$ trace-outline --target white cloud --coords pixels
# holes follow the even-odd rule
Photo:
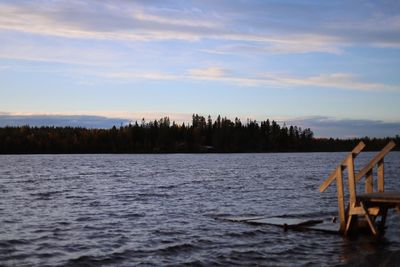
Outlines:
[[[138,41],[182,39],[191,41],[201,38],[204,33],[217,30],[219,24],[198,18],[192,18],[188,14],[187,18],[179,19],[180,14],[171,14],[176,16],[174,17],[168,16],[169,14],[165,14],[164,16],[151,14],[137,9],[136,5],[127,6],[121,7],[92,2],[90,6],[82,6],[78,1],[71,1],[71,4],[61,3],[54,5],[43,2],[43,6],[27,5],[14,5],[0,4],[0,29],[68,38],[98,39]]]
[[[196,18],[189,18],[179,19],[180,13],[173,17],[167,16],[170,14],[157,15],[149,14],[144,11],[133,11],[129,13],[125,10],[119,10],[109,9],[109,13],[99,14],[89,12],[81,14],[76,21],[69,21],[64,18],[67,14],[62,10],[54,10],[47,12],[34,7],[0,5],[0,29],[29,33],[67,38],[97,39],[137,41],[178,40],[193,41],[203,39],[210,39],[231,41],[235,43],[252,42],[257,51],[272,53],[295,53],[322,52],[337,53],[337,47],[338,41],[333,37],[317,34],[304,33],[285,35],[279,35],[267,32],[254,33],[242,30],[232,23],[227,21],[211,22],[210,18],[204,17],[200,19]],[[102,20],[97,20],[97,16],[106,17]],[[113,18],[117,21],[110,22]],[[246,52],[254,51],[253,49]]]
[[[104,75],[104,76],[109,78],[124,79],[131,79],[135,80],[139,79],[150,80],[176,80],[180,78],[181,78],[181,76],[168,73],[158,72],[110,72],[112,73],[101,74],[99,75]]]
[[[72,44],[61,40],[48,37],[40,40],[17,34],[18,35],[13,35],[6,31],[0,30],[0,40],[1,44],[0,49],[0,58],[46,62],[50,62],[85,65],[112,65],[118,62],[123,62],[124,55],[119,51],[97,43],[92,43],[91,46],[81,44],[77,41]]]
[[[221,54],[246,55],[257,53],[265,54],[298,53],[320,52],[340,54],[345,46],[360,43],[372,45],[400,47],[400,15],[373,7],[382,14],[369,13],[362,6],[353,16],[345,16],[339,20],[341,14],[333,14],[336,19],[326,18],[322,15],[331,11],[322,9],[315,10],[321,12],[321,16],[314,16],[295,4],[251,3],[247,5],[234,1],[225,4],[201,5],[201,9],[196,1],[188,1],[179,5],[173,4],[168,8],[159,1],[160,6],[150,5],[145,2],[117,1],[96,1],[90,2],[72,0],[52,2],[40,1],[36,4],[26,1],[2,3],[0,9],[0,58],[16,59],[98,66],[117,66],[121,69],[138,69],[142,71],[112,71],[92,74],[114,79],[135,80],[139,79],[152,80],[208,80],[246,86],[292,87],[310,87],[333,88],[350,90],[381,91],[399,90],[400,86],[367,81],[350,73],[333,73],[305,76],[270,73],[242,73],[217,66],[197,68],[189,60],[191,45],[185,47],[187,53],[178,60],[180,49],[172,46],[160,44],[159,40],[208,40],[196,47],[196,51]],[[170,64],[178,61],[188,70],[180,73],[160,71],[153,69],[163,70]],[[160,58],[171,46],[174,50],[168,59]],[[300,4],[302,8],[317,8],[313,5]],[[103,46],[103,39],[112,41]],[[145,42],[141,47],[132,45]]]
[[[315,76],[303,77],[285,75],[269,74],[268,73],[263,75],[265,77],[265,81],[277,84],[277,85],[288,86],[302,87],[306,86],[313,87],[334,88],[339,89],[358,90],[365,91],[387,91],[400,90],[400,86],[396,86],[388,85],[380,83],[370,82],[364,81],[358,77],[352,74],[346,73],[320,74]]]
[[[342,45],[338,45],[338,41],[331,37],[316,36],[312,37],[303,35],[304,36],[291,37],[287,39],[283,36],[274,38],[266,38],[262,41],[250,44],[234,44],[217,46],[212,49],[201,49],[202,52],[213,54],[227,55],[250,54],[285,54],[294,53],[298,54],[316,52],[335,54],[339,55],[343,53]],[[251,42],[251,39],[247,40]],[[244,39],[248,37],[243,37]]]
[[[209,68],[196,69],[192,69],[188,70],[188,73],[190,77],[202,79],[204,78],[207,79],[214,79],[223,78],[227,76],[228,74],[228,70],[222,68],[216,67],[207,67]]]
[[[194,1],[188,1],[184,4],[171,3],[169,8],[157,7],[144,2],[110,1],[84,2],[80,1],[56,2],[39,1],[35,4],[23,1],[0,4],[0,29],[68,38],[79,38],[136,41],[171,40],[183,40],[190,41],[204,39],[223,40],[233,42],[234,46],[246,46],[248,42],[259,51],[270,53],[301,53],[316,52],[339,53],[343,47],[355,44],[400,46],[400,38],[399,15],[375,6],[384,14],[374,15],[378,12],[359,5],[357,10],[352,3],[322,6],[310,4],[249,3],[245,5],[235,1],[223,4],[199,4]],[[307,8],[316,13],[306,13]],[[197,4],[200,8],[195,8]]]
[[[235,85],[250,86],[263,86],[281,88],[295,88],[299,87],[322,88],[328,88],[345,90],[366,91],[400,91],[400,85],[391,85],[380,83],[366,81],[359,77],[350,73],[341,73],[321,74],[313,76],[296,76],[284,74],[272,73],[263,73],[256,76],[247,76],[243,74],[234,73],[230,70],[225,68],[210,66],[210,67],[190,69],[183,75],[161,72],[119,72],[97,73],[94,75],[115,79],[120,79],[135,80],[139,79],[150,80],[183,80],[202,81],[200,80],[222,82]]]

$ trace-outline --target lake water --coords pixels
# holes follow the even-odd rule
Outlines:
[[[278,154],[174,154],[150,155],[0,155],[0,265],[11,266],[116,266],[215,265],[308,266],[373,265],[397,256],[392,251],[400,251],[400,214],[390,212],[387,223],[388,227],[385,238],[377,239],[366,237],[346,240],[340,236],[316,232],[284,231],[280,228],[272,226],[258,226],[219,220],[214,218],[225,215],[277,216],[292,215],[299,218],[328,218],[336,215],[336,190],[334,184],[324,193],[318,193],[318,187],[347,153],[282,153]],[[386,189],[400,189],[400,152],[391,152],[385,159]],[[374,153],[362,153],[357,160],[356,165],[361,167]]]

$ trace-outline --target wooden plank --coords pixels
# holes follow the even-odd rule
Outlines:
[[[341,231],[337,230],[339,229],[339,227],[337,223],[324,221],[323,223],[317,224],[311,226],[307,226],[305,229],[313,230],[318,231],[324,232],[326,233],[337,234]]]
[[[345,229],[346,221],[345,208],[344,189],[343,185],[342,168],[341,166],[338,166],[336,170],[337,174],[336,175],[336,183],[337,191],[338,205],[339,217],[340,227],[340,231],[344,231]]]
[[[255,217],[247,216],[223,216],[219,217],[216,217],[216,219],[226,220],[234,222],[246,223],[250,224],[263,225],[269,225],[274,226],[281,227],[285,229],[304,230],[310,230],[319,231],[327,233],[331,233],[335,234],[339,233],[338,229],[339,229],[338,223],[334,221],[309,219],[305,219],[282,217],[271,217],[259,216]]]
[[[358,216],[357,215],[353,215],[352,212],[353,210],[354,212],[354,202],[352,206],[350,203],[349,209],[349,213],[347,218],[346,225],[344,233],[345,236],[347,236],[349,232],[352,225],[354,216]]]
[[[285,229],[304,230],[311,230],[337,234],[339,227],[336,222],[320,220],[308,220],[293,218],[285,218],[274,217],[270,218],[266,218],[257,220],[246,221],[251,224],[270,225],[281,227]]]
[[[350,208],[349,213],[349,215],[364,215],[366,213],[364,209],[358,206],[352,206],[354,207]]]
[[[269,217],[271,218],[266,218],[251,220],[246,221],[247,223],[258,224],[272,225],[277,226],[291,228],[309,225],[317,224],[323,222],[320,220],[309,220],[293,218]]]
[[[390,152],[390,150],[394,148],[396,145],[394,141],[390,141],[379,153],[375,155],[375,156],[363,169],[358,172],[356,176],[356,180],[357,182],[361,180],[361,178],[367,174],[370,170],[372,170],[375,165],[382,159],[383,159],[386,154]]]
[[[340,165],[346,167],[347,159],[350,157],[354,158],[363,150],[365,146],[364,142],[361,141],[346,157],[342,162]],[[320,185],[319,190],[320,192],[324,192],[331,183],[335,180],[336,170],[337,169],[335,169],[324,182]]]
[[[251,220],[255,220],[265,218],[265,216],[218,216],[217,219],[226,220],[234,222],[245,222]]]
[[[384,192],[377,192],[359,195],[358,198],[359,199],[365,202],[378,203],[396,204],[400,204],[400,191],[388,191]]]
[[[369,207],[368,210],[368,214],[370,214],[372,216],[377,216],[379,213],[381,209],[378,207]]]
[[[373,173],[372,169],[368,172],[367,172],[366,176],[365,189],[365,193],[372,193],[373,191]]]
[[[378,180],[378,192],[384,192],[384,159],[382,158],[378,163],[378,168],[377,172]]]

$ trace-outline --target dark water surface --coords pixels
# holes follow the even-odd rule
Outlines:
[[[267,215],[271,216],[290,215],[300,218],[323,218],[336,216],[336,193],[334,184],[326,193],[318,193],[318,186],[329,174],[346,153],[283,153],[279,154],[221,154],[125,155],[0,155],[0,265],[11,266],[56,266],[60,265],[79,266],[196,265],[224,265],[299,266],[372,265],[385,263],[389,258],[392,264],[397,254],[392,251],[400,251],[400,216],[394,212],[390,213],[385,238],[377,240],[364,237],[351,240],[338,236],[315,232],[284,231],[274,226],[257,226],[217,220],[215,216],[230,215]],[[387,189],[400,189],[400,152],[392,152],[385,160]],[[373,153],[363,153],[356,163],[359,167],[372,157]]]

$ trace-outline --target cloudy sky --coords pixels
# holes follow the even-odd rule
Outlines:
[[[317,136],[349,137],[354,136],[393,136],[400,133],[400,1],[342,1],[188,0],[141,0],[133,1],[123,0],[103,1],[66,0],[48,1],[0,0],[0,126],[18,124],[80,125],[90,127],[107,127],[142,118],[155,119],[166,115],[177,121],[190,120],[192,113],[218,115],[263,120],[267,118],[312,128]]]

